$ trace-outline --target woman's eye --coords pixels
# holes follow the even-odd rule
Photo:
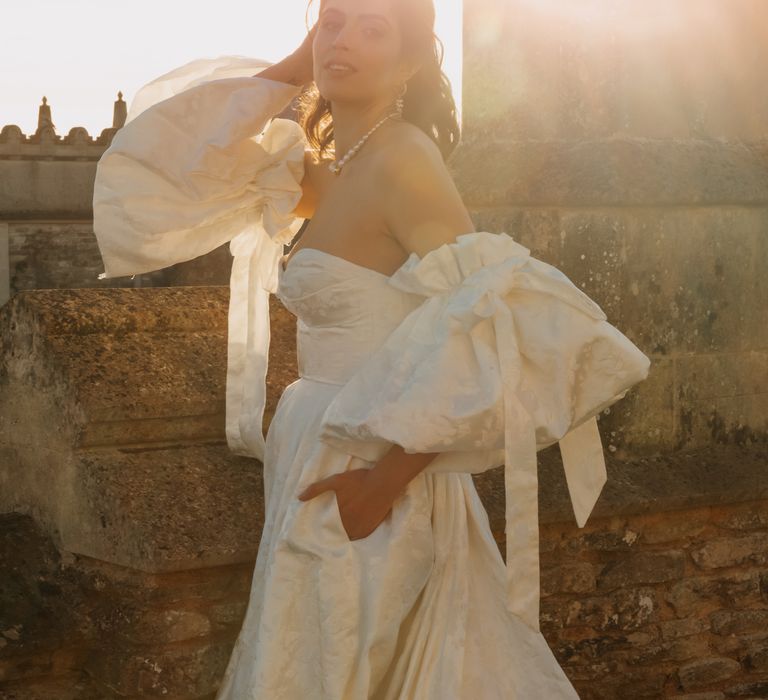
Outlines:
[[[376,38],[383,36],[383,32],[379,29],[370,27],[364,30],[368,36]],[[321,24],[322,28],[331,31],[340,26],[338,22],[328,20]]]

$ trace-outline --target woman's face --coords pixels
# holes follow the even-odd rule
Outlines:
[[[321,5],[318,28],[313,44],[314,79],[320,93],[328,101],[369,101],[377,99],[392,100],[396,98],[399,85],[409,76],[403,72],[404,65],[400,62],[401,36],[392,5],[392,0],[325,0]],[[339,63],[350,65],[353,70],[335,71],[328,64]]]

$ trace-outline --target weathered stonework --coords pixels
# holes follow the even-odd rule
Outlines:
[[[542,557],[543,577],[542,630],[583,698],[685,697],[692,691],[705,691],[729,698],[736,682],[765,681],[765,651],[768,647],[768,574],[762,561],[768,553],[768,528],[763,524],[737,531],[727,526],[735,519],[747,523],[754,512],[767,512],[768,499],[644,514],[600,518],[582,530],[553,523],[543,528]],[[718,566],[702,566],[696,554],[714,540],[738,549],[746,538],[755,544],[752,557],[717,561]]]
[[[464,134],[449,164],[478,230],[504,231],[565,272],[652,361],[649,377],[598,418],[610,478],[585,529],[576,527],[556,446],[539,452],[543,632],[583,700],[654,698],[709,700],[768,697],[768,254],[768,48],[758,31],[768,23],[768,9],[758,0],[728,3],[618,0],[607,15],[587,22],[574,3],[476,0],[465,5]],[[0,627],[0,692],[18,700],[123,697],[212,698],[247,605],[264,510],[259,463],[229,453],[223,435],[227,289],[227,281],[230,258],[226,245],[206,257],[146,276],[104,281],[127,289],[100,289],[98,252],[89,236],[90,190],[99,147],[80,133],[60,144],[44,118],[33,141],[7,126],[0,135],[0,176],[13,172],[17,184],[0,195],[0,265],[6,250],[9,275],[0,278],[12,299],[0,309],[0,513],[5,513],[0,547],[13,575],[0,589],[0,603],[13,613]],[[294,320],[274,298],[266,426],[282,390],[296,377]],[[500,469],[474,477],[503,555],[504,499]]]
[[[0,513],[27,514],[41,531],[22,519],[8,519],[11,537],[18,529],[30,540],[29,551],[45,559],[50,587],[72,608],[48,630],[38,620],[48,609],[39,592],[22,607],[16,603],[36,587],[33,580],[0,596],[0,608],[15,611],[0,627],[0,691],[18,693],[47,675],[56,691],[84,673],[82,697],[141,697],[171,693],[173,697],[205,698],[215,691],[244,612],[264,515],[261,463],[231,454],[224,440],[224,392],[228,287],[188,287],[180,288],[41,290],[18,293],[0,312]],[[269,421],[281,392],[296,375],[293,317],[273,299],[273,337],[265,423]],[[18,573],[13,582],[33,575],[21,549],[10,549],[4,560]]]
[[[765,625],[768,612],[768,479],[768,188],[768,88],[760,75],[768,53],[761,31],[768,21],[766,5],[748,0],[737,7],[717,2],[615,2],[598,13],[573,3],[480,0],[465,4],[464,138],[450,165],[478,229],[505,231],[531,249],[532,254],[560,268],[604,309],[609,319],[651,358],[650,376],[599,419],[608,464],[608,482],[585,530],[563,525],[573,516],[546,482],[551,454],[540,453],[540,463],[543,584],[542,618],[547,637],[582,698],[673,698],[699,700],[768,696]],[[503,503],[485,474],[478,482],[486,502]],[[495,532],[504,524],[491,518]]]
[[[228,243],[194,260],[183,262],[165,269],[126,277],[98,280],[103,264],[93,231],[93,189],[97,163],[117,132],[125,123],[127,107],[119,92],[114,107],[113,126],[103,129],[99,137],[91,137],[83,127],[75,127],[65,136],[58,135],[51,119],[51,106],[44,102],[39,109],[38,126],[34,134],[25,135],[17,125],[5,125],[0,131],[0,287],[0,306],[19,290],[37,289],[228,285],[232,259]],[[291,104],[278,117],[295,118],[296,114]]]

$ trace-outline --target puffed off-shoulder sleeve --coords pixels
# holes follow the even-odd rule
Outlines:
[[[227,442],[235,453],[263,459],[264,441],[262,429],[269,336],[269,295],[277,285],[277,269],[284,245],[292,240],[302,221],[291,213],[301,198],[306,142],[302,128],[292,120],[275,117],[300,93],[300,87],[256,76],[271,62],[233,55],[213,59],[201,59],[181,66],[142,87],[132,102],[128,118],[98,162],[93,196],[94,230],[105,268],[99,278],[111,278],[156,270],[206,254],[229,240],[233,259],[230,283],[226,409]]]
[[[625,395],[629,388],[647,377],[651,360],[606,320],[605,312],[558,269],[531,256],[530,251],[507,235],[482,231],[465,234],[419,258],[413,253],[388,283],[425,298],[388,337],[384,344],[360,367],[329,404],[321,424],[321,439],[332,446],[368,460],[379,460],[394,442],[409,452],[439,452],[425,471],[479,472],[505,464],[507,606],[533,629],[539,631],[539,558],[537,451],[558,441],[577,524],[583,528],[607,478],[596,415]]]

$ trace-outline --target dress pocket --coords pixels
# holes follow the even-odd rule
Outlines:
[[[341,536],[348,542],[352,542],[344,526],[340,511],[340,509],[337,495],[335,490],[330,490],[332,501],[332,503],[330,507],[332,511]]]

